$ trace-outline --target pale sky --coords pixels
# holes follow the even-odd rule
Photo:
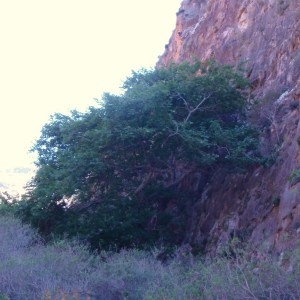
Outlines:
[[[72,109],[84,110],[95,103],[93,98],[100,98],[103,92],[116,92],[122,81],[134,70],[144,67],[153,67],[167,44],[176,23],[176,13],[180,6],[181,0],[118,0],[112,1],[88,0],[0,0],[0,84],[0,134],[1,138],[0,155],[0,169],[26,166],[30,160],[28,149],[39,136],[42,126],[54,112],[68,113]]]

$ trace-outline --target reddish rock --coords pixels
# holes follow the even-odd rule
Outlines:
[[[274,165],[268,167],[259,167],[244,174],[229,175],[220,170],[216,173],[212,184],[206,187],[191,212],[191,219],[185,242],[189,242],[213,252],[234,236],[248,241],[263,251],[279,252],[285,249],[295,247],[300,238],[300,125],[299,121],[300,113],[300,9],[299,0],[219,0],[184,0],[177,14],[177,24],[165,52],[160,58],[158,66],[166,65],[172,61],[179,62],[196,58],[202,60],[213,58],[222,63],[237,64],[244,63],[253,88],[253,92],[262,104],[252,107],[252,117],[255,122],[269,121],[269,126],[262,127],[262,152],[268,156],[276,152]],[[293,171],[299,169],[298,178]]]
[[[208,0],[204,1],[196,0],[184,0],[177,15],[177,24],[165,52],[160,59],[158,65],[165,65],[172,61],[178,62],[195,58],[202,60],[213,58],[223,63],[234,64],[245,61],[250,79],[258,87],[262,87],[263,91],[280,87],[285,88],[293,86],[299,77],[300,61],[299,45],[300,41],[300,8],[298,0],[256,0],[252,1],[246,0],[222,0],[218,1]]]

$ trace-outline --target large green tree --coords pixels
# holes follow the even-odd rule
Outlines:
[[[42,134],[33,149],[38,153],[38,171],[26,196],[20,205],[20,211],[23,218],[30,221],[46,234],[53,233],[75,235],[86,239],[95,247],[106,247],[114,245],[118,247],[140,246],[157,242],[176,243],[182,238],[185,221],[185,202],[189,196],[189,188],[183,183],[196,172],[204,174],[205,182],[209,180],[216,167],[228,167],[232,170],[244,168],[259,161],[257,150],[257,134],[244,117],[245,95],[248,84],[240,72],[229,66],[220,66],[214,62],[173,64],[165,68],[135,72],[124,83],[122,95],[104,94],[97,107],[93,107],[86,113],[72,112],[71,116],[55,114],[49,123],[43,127]],[[171,202],[182,208],[182,214],[174,213],[167,206]]]

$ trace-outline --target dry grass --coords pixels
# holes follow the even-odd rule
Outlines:
[[[87,248],[74,242],[61,241],[50,245],[44,245],[39,237],[30,227],[23,225],[16,219],[9,217],[0,217],[0,300],[27,300],[43,299],[47,300],[96,299],[114,300],[123,299],[146,299],[150,300],[159,299],[206,299],[220,300],[239,299],[274,299],[287,300],[300,299],[300,254],[295,252],[291,257],[293,268],[288,270],[282,269],[271,257],[263,262],[252,262],[243,258],[243,253],[236,258],[218,258],[210,261],[196,260],[188,266],[180,260],[173,260],[164,265],[155,259],[155,253],[148,253],[136,250],[124,251],[117,253],[103,253],[97,256],[90,253]]]

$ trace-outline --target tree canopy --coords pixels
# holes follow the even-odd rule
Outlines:
[[[55,114],[49,123],[43,127],[41,136],[32,149],[38,153],[38,171],[20,206],[20,214],[45,233],[76,235],[89,241],[94,248],[142,246],[157,243],[179,243],[184,230],[184,213],[180,214],[173,213],[168,207],[168,203],[173,202],[184,207],[190,191],[182,183],[195,172],[205,174],[205,181],[209,180],[216,167],[227,167],[232,170],[245,168],[260,161],[257,149],[258,141],[256,131],[247,121],[244,115],[245,101],[245,93],[249,85],[240,71],[236,70],[229,66],[221,66],[214,62],[173,64],[164,68],[134,72],[125,80],[122,95],[106,93],[96,107],[91,107],[87,113],[81,113],[74,111],[69,115]]]

